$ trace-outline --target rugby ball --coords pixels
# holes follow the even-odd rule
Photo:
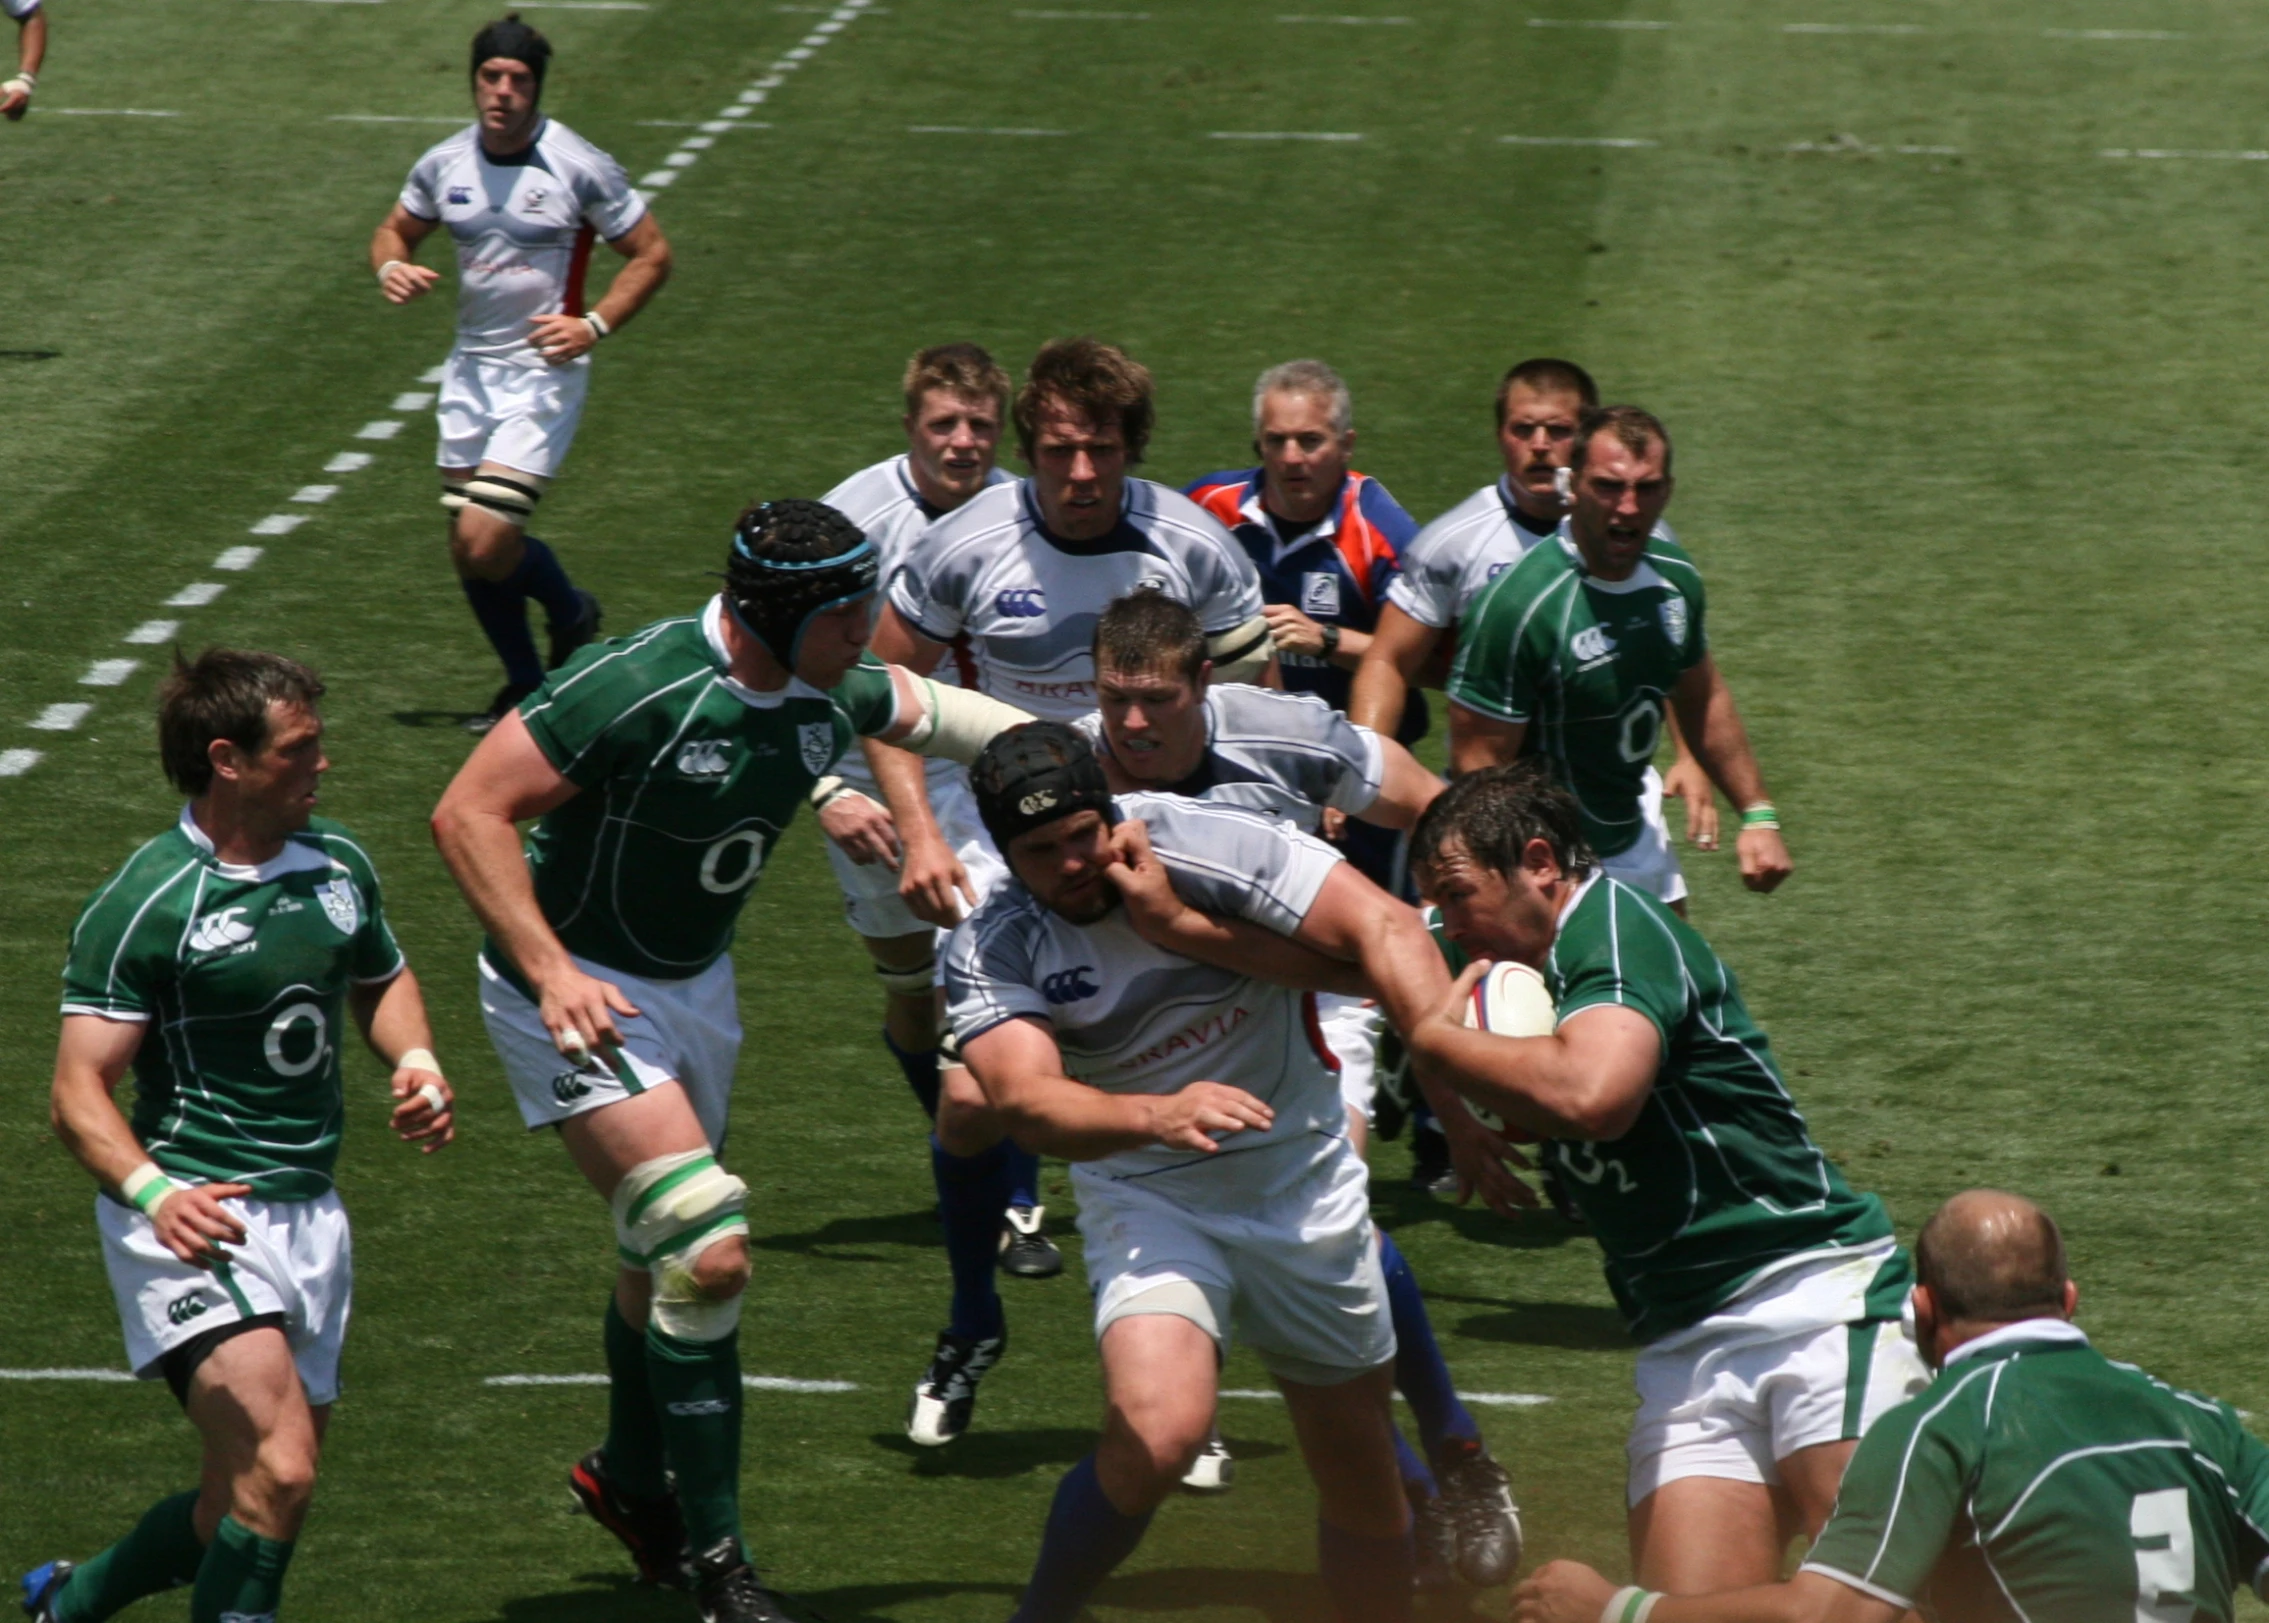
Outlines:
[[[1512,1037],[1548,1036],[1556,1029],[1557,1015],[1555,1004],[1540,972],[1521,962],[1498,961],[1475,985],[1466,1006],[1464,1023],[1468,1026]],[[1494,1113],[1468,1100],[1469,1107],[1487,1126],[1520,1142],[1533,1142],[1532,1135],[1509,1127]]]

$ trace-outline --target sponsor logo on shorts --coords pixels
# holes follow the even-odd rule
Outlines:
[[[1570,638],[1570,651],[1578,661],[1586,664],[1612,657],[1616,651],[1616,642],[1603,627],[1592,625],[1579,630]]]
[[[557,1102],[563,1105],[569,1105],[589,1096],[592,1091],[591,1083],[575,1070],[569,1070],[557,1074],[552,1078],[550,1086]]]
[[[1308,572],[1302,576],[1301,609],[1305,614],[1335,617],[1341,612],[1340,577],[1328,572]]]
[[[206,953],[223,951],[251,940],[256,928],[243,920],[243,916],[249,909],[238,906],[221,909],[196,920],[189,939],[188,948],[191,953]]]
[[[166,1315],[171,1324],[181,1325],[208,1311],[211,1304],[200,1291],[193,1291],[175,1299],[167,1306]]]
[[[317,888],[316,894],[328,918],[342,934],[353,934],[359,921],[359,898],[351,880],[342,875]]]
[[[1052,973],[1042,978],[1041,989],[1044,997],[1052,1003],[1061,1004],[1082,1000],[1097,995],[1101,989],[1088,978],[1095,972],[1093,966],[1082,965],[1071,969]]]
[[[723,1415],[730,1412],[731,1406],[727,1399],[708,1399],[668,1403],[666,1407],[669,1413],[682,1416],[704,1416]]]
[[[801,723],[798,730],[798,742],[801,761],[807,771],[815,775],[824,771],[835,754],[835,742],[833,722]]]
[[[678,751],[675,764],[679,773],[687,778],[712,780],[724,778],[731,771],[726,756],[732,740],[697,740],[686,744]]]
[[[1006,618],[1025,618],[1038,617],[1046,613],[1043,589],[1038,587],[1023,587],[1004,590],[997,594],[995,604],[997,612]]]
[[[450,205],[469,205],[472,201],[472,189],[467,186],[452,186],[447,191],[446,202]]]

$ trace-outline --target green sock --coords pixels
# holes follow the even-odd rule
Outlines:
[[[192,1602],[191,1623],[273,1623],[279,1605],[284,1576],[294,1548],[293,1541],[275,1541],[253,1533],[230,1516],[224,1515],[199,1567]]]
[[[700,1553],[729,1538],[738,1541],[741,1535],[738,1499],[743,1394],[735,1334],[714,1342],[685,1341],[650,1327],[645,1335],[649,1377],[690,1547]]]
[[[128,1535],[75,1569],[58,1594],[54,1607],[60,1623],[100,1623],[139,1598],[195,1581],[206,1549],[194,1531],[193,1510],[199,1494],[192,1490],[162,1500],[148,1510]]]
[[[649,1376],[645,1332],[630,1325],[610,1294],[604,1322],[604,1346],[610,1381],[608,1430],[602,1450],[609,1477],[627,1492],[646,1497],[661,1497],[669,1491],[665,1470],[663,1433]]]

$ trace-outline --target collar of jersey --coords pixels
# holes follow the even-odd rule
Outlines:
[[[1668,588],[1669,584],[1654,568],[1647,554],[1643,554],[1631,575],[1621,580],[1608,580],[1591,574],[1570,531],[1568,521],[1564,519],[1554,536],[1564,552],[1572,568],[1582,579],[1586,587],[1617,595],[1647,589]]]
[[[1495,488],[1500,500],[1506,511],[1508,519],[1519,533],[1539,539],[1552,534],[1553,530],[1538,531],[1521,512],[1512,491],[1509,474],[1501,474],[1498,479]]]
[[[1148,550],[1147,538],[1131,524],[1129,517],[1133,504],[1135,478],[1131,476],[1125,481],[1119,514],[1112,529],[1091,540],[1072,540],[1060,536],[1047,525],[1033,493],[1031,479],[1022,480],[1019,496],[1028,522],[1049,545],[1072,556],[1099,556],[1122,552]]]
[[[731,676],[729,651],[725,647],[721,634],[722,594],[712,598],[702,611],[700,625],[705,642],[718,669],[720,685],[733,697],[750,708],[773,710],[791,698],[826,700],[826,695],[794,675],[782,688],[767,692],[751,688]]]
[[[539,115],[539,120],[527,145],[501,158],[490,153],[480,141],[480,127],[477,121],[474,127],[474,147],[481,161],[496,167],[526,167],[531,165],[548,168],[542,164],[538,150],[550,122],[548,115]]]
[[[194,819],[189,803],[185,803],[180,814],[179,826],[184,835],[222,877],[236,882],[251,883],[268,883],[294,872],[312,869],[327,870],[333,866],[331,859],[319,850],[288,836],[284,851],[265,863],[254,865],[230,863],[218,859],[213,842]]]
[[[1271,566],[1281,565],[1288,556],[1313,543],[1331,543],[1336,541],[1339,513],[1354,472],[1343,475],[1342,483],[1321,520],[1289,542],[1281,536],[1264,504],[1265,468],[1257,468],[1250,475],[1250,486],[1238,509],[1242,518],[1263,528],[1272,541]]]
[[[1949,1367],[1974,1356],[2016,1348],[2021,1345],[2088,1345],[2088,1337],[2080,1328],[2066,1320],[2044,1317],[2025,1320],[2003,1326],[1962,1344],[1947,1355],[1944,1366]]]
[[[1595,866],[1564,903],[1556,920],[1556,935],[1565,925],[1568,918],[1589,892],[1603,878],[1603,870]]]

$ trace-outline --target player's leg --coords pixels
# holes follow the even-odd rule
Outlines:
[[[196,1527],[208,1544],[196,1577],[191,1606],[191,1623],[220,1623],[229,1616],[266,1617],[278,1611],[283,1582],[315,1485],[324,1412],[311,1406],[283,1328],[265,1324],[216,1344],[189,1377],[185,1409],[203,1440],[203,1481],[195,1513]]]
[[[1787,1338],[1773,1373],[1762,1383],[1788,1536],[1816,1537],[1832,1511],[1845,1466],[1860,1439],[1881,1415],[1923,1389],[1931,1378],[1903,1321],[1896,1318],[1858,1320]]]
[[[1690,1594],[1769,1583],[1780,1576],[1783,1519],[1767,1403],[1760,1389],[1778,1365],[1772,1342],[1760,1343],[1737,1323],[1712,1322],[1641,1350],[1634,1375],[1640,1401],[1628,1442],[1628,1530],[1636,1582],[1661,1593]]]
[[[884,992],[883,1041],[919,1104],[934,1123],[938,1112],[940,1090],[935,987],[936,932],[924,926],[914,932],[886,937],[861,936]]]
[[[1692,1475],[1670,1481],[1632,1506],[1627,1517],[1636,1581],[1648,1589],[1670,1594],[1694,1594],[1773,1583],[1779,1579],[1782,1555],[1781,1522],[1773,1491],[1764,1484]]]
[[[1320,1573],[1338,1611],[1350,1623],[1409,1618],[1415,1563],[1411,1515],[1396,1463],[1391,1409],[1392,1371],[1384,1366],[1331,1384],[1312,1384],[1277,1374],[1303,1457],[1319,1494],[1318,1552]]]
[[[908,1419],[908,1438],[921,1446],[942,1446],[964,1433],[972,1417],[978,1383],[1006,1351],[1006,1324],[996,1282],[1003,1215],[1013,1195],[1017,1164],[1003,1125],[967,1068],[950,1062],[941,1069],[937,1130],[932,1139],[932,1168],[952,1283],[948,1325],[939,1333],[929,1365],[916,1388]]]

